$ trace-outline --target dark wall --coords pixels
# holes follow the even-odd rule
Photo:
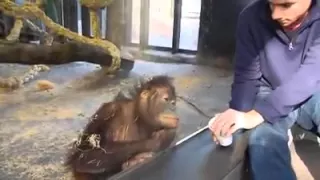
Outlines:
[[[64,22],[64,27],[65,27],[74,32],[78,32],[78,24],[77,9],[78,11],[77,1],[75,0],[64,0],[63,3]]]
[[[257,0],[233,0],[229,1],[225,0],[202,0],[202,6],[201,8],[200,23],[198,49],[197,59],[200,64],[204,64],[224,66],[230,66],[233,56],[234,52],[235,40],[235,32],[237,21],[238,16],[245,6]]]

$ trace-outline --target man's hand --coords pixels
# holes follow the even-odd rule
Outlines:
[[[229,136],[233,134],[236,131],[241,128],[247,129],[251,129],[257,126],[263,122],[264,120],[262,116],[257,112],[253,110],[246,113],[238,111],[231,109],[229,109],[218,115],[214,118],[216,118],[210,127],[211,130],[215,136]],[[240,127],[235,123],[241,123],[241,127]]]

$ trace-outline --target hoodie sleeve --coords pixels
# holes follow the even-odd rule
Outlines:
[[[319,91],[320,79],[320,35],[317,36],[313,41],[308,51],[305,55],[305,58],[299,69],[287,82],[281,85],[274,90],[263,100],[256,102],[254,109],[262,115],[264,119],[272,123],[273,123],[281,119],[280,118],[289,114],[298,105],[305,101],[315,93]]]
[[[258,81],[262,75],[260,68],[260,64],[258,52],[252,35],[249,22],[250,16],[249,11],[243,10],[240,14],[238,20],[236,31],[236,44],[234,64],[234,79],[231,88],[231,100],[229,103],[229,107],[236,110],[241,111],[248,111],[252,109],[259,86],[258,85]]]

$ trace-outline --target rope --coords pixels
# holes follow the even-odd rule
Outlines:
[[[97,9],[95,10],[106,7],[114,1],[115,0],[80,0],[80,4],[87,7],[88,8],[93,9]]]
[[[89,10],[90,24],[91,28],[92,27],[93,32],[93,36],[94,38],[98,38],[102,37],[100,35],[100,25],[99,27],[100,22],[100,18],[97,14],[97,11],[91,9]]]
[[[98,10],[106,7],[114,1],[112,0],[80,0],[80,4],[88,8],[89,8],[90,21],[90,25],[93,31],[93,34],[94,38],[99,38],[101,37],[100,26],[100,18],[97,13]]]

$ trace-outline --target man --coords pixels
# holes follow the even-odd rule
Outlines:
[[[248,148],[250,163],[250,170],[253,180],[292,180],[297,179],[290,163],[290,154],[288,144],[288,131],[294,123],[319,135],[320,127],[320,23],[320,4],[314,0],[258,0],[245,8],[240,14],[236,34],[235,71],[232,87],[230,108],[218,115],[211,128],[214,135],[230,135],[239,129],[235,124],[238,120],[242,122],[244,129],[251,129]]]

